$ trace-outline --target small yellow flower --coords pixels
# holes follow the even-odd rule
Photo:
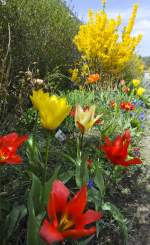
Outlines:
[[[133,79],[132,82],[134,87],[138,87],[141,82],[141,81],[137,79]]]
[[[146,90],[142,87],[139,87],[137,91],[137,94],[140,98],[142,96],[145,91]]]
[[[96,116],[96,118],[94,118],[95,110],[95,105],[92,105],[91,107],[84,109],[79,105],[76,106],[75,117],[75,126],[79,129],[82,134],[83,134],[91,128],[101,116],[101,115]]]
[[[32,102],[34,107],[39,111],[40,119],[42,126],[45,128],[52,130],[56,129],[63,121],[69,113],[71,108],[68,104],[66,98],[61,98],[55,95],[49,96],[49,94],[48,93],[44,93],[43,90],[39,90],[37,91],[33,91],[33,94],[30,98]]]

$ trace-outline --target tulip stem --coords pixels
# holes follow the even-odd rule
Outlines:
[[[83,140],[84,134],[82,132],[81,136],[80,145],[80,150],[82,154],[83,146]]]
[[[51,133],[49,130],[48,135],[46,142],[46,148],[45,157],[44,172],[44,179],[43,180],[45,185],[47,174],[48,160],[49,153],[50,139]]]

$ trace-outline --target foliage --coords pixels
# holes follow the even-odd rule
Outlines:
[[[150,67],[150,57],[148,56],[146,57],[142,57],[143,63],[144,61],[145,69],[146,70],[148,70]]]
[[[127,80],[125,81],[130,81],[136,77],[136,78],[141,79],[143,78],[144,68],[143,60],[140,58],[142,57],[140,57],[135,54],[134,54],[129,61],[124,67],[123,72],[122,70],[122,75],[123,79]]]
[[[1,35],[1,41],[2,49],[5,50],[8,37],[8,31],[7,25],[10,24],[11,40],[11,54],[13,61],[11,69],[13,79],[16,74],[21,70],[25,71],[27,69],[28,65],[34,62],[38,62],[40,71],[42,76],[52,69],[57,65],[67,64],[71,62],[75,55],[74,49],[71,41],[78,29],[79,23],[80,23],[66,5],[64,1],[56,0],[38,0],[40,1],[30,0],[27,1],[23,0],[8,0],[5,5],[1,5],[1,20],[2,24]]]
[[[1,119],[4,123],[2,127],[7,124],[8,119],[4,122],[9,110],[9,112],[17,114],[19,118],[21,112],[25,111],[25,107],[29,105],[28,96],[31,92],[32,85],[29,80],[27,81],[23,74],[26,71],[32,71],[34,62],[38,68],[38,77],[37,78],[48,79],[49,87],[52,87],[51,79],[52,77],[47,74],[57,73],[52,70],[57,66],[59,69],[59,74],[53,76],[53,87],[64,89],[65,86],[69,84],[67,79],[66,78],[66,64],[72,64],[77,54],[75,48],[72,42],[74,36],[78,30],[80,22],[68,7],[66,6],[65,1],[55,0],[10,0],[3,4],[0,0],[0,19],[1,23],[0,30],[0,95],[1,99],[0,103],[0,115]],[[16,104],[15,113],[14,110],[9,104]],[[24,101],[24,96],[26,96],[26,100]],[[67,82],[63,82],[64,79]],[[64,75],[61,76],[62,72]]]

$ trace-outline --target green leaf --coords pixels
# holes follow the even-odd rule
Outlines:
[[[67,171],[66,171],[59,175],[59,179],[65,183],[67,183],[74,175],[74,171],[73,170],[69,170]]]
[[[125,218],[124,217],[121,213],[119,209],[114,205],[108,202],[107,202],[103,204],[102,209],[105,211],[109,211],[115,220],[116,221],[117,221],[119,227],[123,237],[124,241],[124,245],[127,245],[128,237],[128,232]]]
[[[4,225],[7,229],[7,231],[5,235],[5,241],[7,238],[8,240],[10,236],[11,238],[12,233],[15,232],[19,224],[23,217],[24,218],[26,216],[27,212],[27,210],[25,206],[23,205],[19,206],[14,206],[12,210],[7,217]]]
[[[34,138],[32,137],[34,136],[30,136],[30,137],[27,143],[27,148],[26,150],[29,161],[29,162],[31,165],[35,165],[36,163],[36,166],[41,165],[39,166],[43,166],[41,159],[41,156],[38,145]]]
[[[76,165],[76,160],[75,160],[70,156],[68,154],[62,153],[61,152],[62,156],[63,156],[71,162]]]
[[[45,183],[44,190],[44,204],[47,205],[49,194],[51,190],[51,188],[53,181],[57,179],[58,174],[61,167],[62,166],[58,166],[55,170],[53,176]]]
[[[78,165],[76,165],[75,176],[76,183],[77,187],[81,187],[82,185],[82,181],[80,173],[80,166]]]
[[[41,244],[39,234],[40,223],[38,219],[36,218],[35,213],[32,197],[31,193],[29,193],[28,202],[28,215],[29,213],[28,217],[27,230],[27,245],[31,245],[36,244],[34,245],[39,245]]]
[[[94,179],[95,184],[99,190],[101,195],[101,199],[103,199],[105,192],[105,186],[104,179],[102,173],[102,168],[98,168],[97,166],[96,171],[96,175]]]
[[[32,173],[32,184],[30,194],[33,201],[33,205],[35,212],[36,215],[40,213],[42,209],[42,189],[43,191],[42,185],[40,180],[36,175]]]
[[[93,235],[83,241],[78,241],[78,243],[79,245],[83,245],[90,244],[91,240],[93,239],[95,235]]]

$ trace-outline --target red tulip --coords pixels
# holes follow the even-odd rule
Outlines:
[[[95,83],[100,79],[100,75],[98,73],[94,74],[89,75],[89,77],[88,77],[86,82],[87,84],[91,84]]]
[[[128,94],[130,90],[130,88],[126,86],[124,87],[122,88],[124,89],[122,89],[124,93]]]
[[[70,112],[69,114],[71,117],[75,117],[75,107],[73,107]]]
[[[105,139],[105,143],[102,147],[102,149],[105,153],[107,158],[110,160],[116,165],[128,166],[132,164],[140,164],[142,163],[140,159],[138,158],[134,158],[130,160],[126,160],[128,155],[128,147],[130,143],[131,140],[130,131],[128,130],[127,129],[123,135],[124,136],[119,135],[111,142],[109,138],[107,136]]]
[[[120,107],[121,109],[126,110],[134,110],[135,108],[136,107],[129,102],[121,102]]]
[[[91,159],[87,159],[87,166],[88,168],[92,168],[93,164],[93,160]]]
[[[20,136],[16,133],[14,132],[4,136],[0,136],[0,163],[18,164],[22,162],[22,158],[18,155],[16,153],[17,149],[28,139],[28,135]]]
[[[116,105],[115,101],[113,99],[112,102],[111,100],[109,104],[112,109],[114,109]]]
[[[93,225],[88,228],[85,226],[99,220],[102,216],[102,214],[93,210],[88,210],[84,212],[86,206],[87,198],[87,187],[83,186],[79,192],[77,192],[75,196],[70,200],[68,199],[70,192],[66,186],[60,181],[56,180],[53,184],[48,203],[48,218],[45,219],[40,229],[40,236],[46,243],[51,244],[55,242],[63,241],[66,238],[78,239],[79,238],[90,235],[96,232],[96,227]]]

